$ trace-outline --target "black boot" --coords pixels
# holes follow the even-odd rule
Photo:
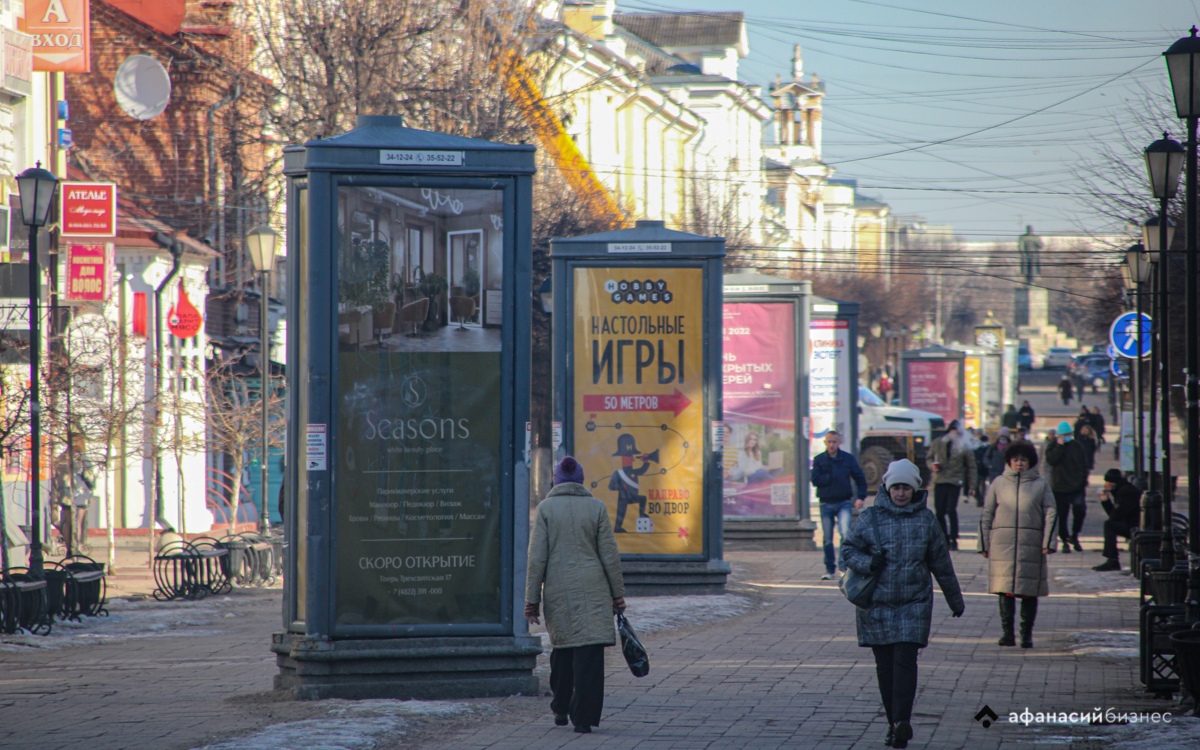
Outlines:
[[[1016,606],[1014,597],[1001,594],[999,597],[999,605],[1002,629],[1002,636],[998,642],[998,646],[1011,647],[1016,645],[1014,630],[1014,619]]]
[[[1025,597],[1021,599],[1020,614],[1020,635],[1022,648],[1033,648],[1032,636],[1032,632],[1036,617],[1038,605],[1038,599],[1035,597]]]
[[[889,723],[888,729],[887,733],[885,737],[884,744],[887,747],[892,747],[894,739],[894,733],[895,729],[894,724]]]

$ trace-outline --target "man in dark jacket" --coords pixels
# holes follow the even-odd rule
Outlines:
[[[1036,414],[1031,406],[1029,401],[1025,400],[1021,408],[1018,413],[1018,426],[1025,429],[1028,433],[1036,419]]]
[[[1046,463],[1051,467],[1050,485],[1054,494],[1058,514],[1059,536],[1063,543],[1063,553],[1070,553],[1072,545],[1076,551],[1083,551],[1077,537],[1082,528],[1086,514],[1086,491],[1088,475],[1086,448],[1073,439],[1073,430],[1069,422],[1063,421],[1058,425],[1056,441],[1048,444],[1045,450]],[[1074,516],[1070,532],[1068,532],[1068,516],[1073,509]]]
[[[1002,426],[1010,430],[1015,430],[1019,425],[1019,415],[1014,405],[1010,404],[1007,410],[1002,417]]]
[[[832,580],[835,573],[835,555],[833,539],[835,521],[842,542],[849,534],[852,509],[862,507],[867,493],[867,485],[863,471],[853,455],[840,450],[841,434],[831,430],[825,436],[826,451],[819,454],[813,459],[811,482],[817,489],[822,523],[824,558],[826,571],[821,580]],[[846,571],[846,566],[840,553],[836,557],[836,570]]]
[[[1117,536],[1129,538],[1133,528],[1138,527],[1141,492],[1127,480],[1119,469],[1114,468],[1108,470],[1104,476],[1105,488],[1101,493],[1102,505],[1109,517],[1104,523],[1104,544],[1103,555],[1107,560],[1103,563],[1092,568],[1097,571],[1117,571],[1121,570],[1117,546]]]

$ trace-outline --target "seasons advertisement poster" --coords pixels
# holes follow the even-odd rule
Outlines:
[[[344,352],[339,355],[340,433],[337,456],[337,585],[336,622],[339,626],[495,623],[500,622],[501,398],[501,365],[499,352],[432,352],[428,353]]]
[[[795,340],[794,306],[789,302],[726,302],[723,307],[723,412],[727,433],[723,456],[723,512],[725,516],[774,516],[795,514],[796,425]]]
[[[587,488],[608,506],[621,553],[702,555],[704,470],[703,273],[699,268],[636,268],[576,268],[574,272],[574,347],[573,366],[574,452],[584,469]]]

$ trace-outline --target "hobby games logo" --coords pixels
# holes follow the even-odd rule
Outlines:
[[[661,279],[656,281],[647,280],[609,280],[605,282],[605,291],[610,294],[612,302],[617,304],[626,303],[670,303],[673,299],[673,294],[668,288],[667,282]]]

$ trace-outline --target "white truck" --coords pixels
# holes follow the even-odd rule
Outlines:
[[[859,459],[870,490],[874,491],[878,486],[890,462],[906,457],[918,466],[924,483],[928,483],[931,473],[926,460],[926,455],[931,442],[945,434],[945,422],[939,415],[926,411],[887,405],[881,397],[865,386],[859,385],[858,411]]]

